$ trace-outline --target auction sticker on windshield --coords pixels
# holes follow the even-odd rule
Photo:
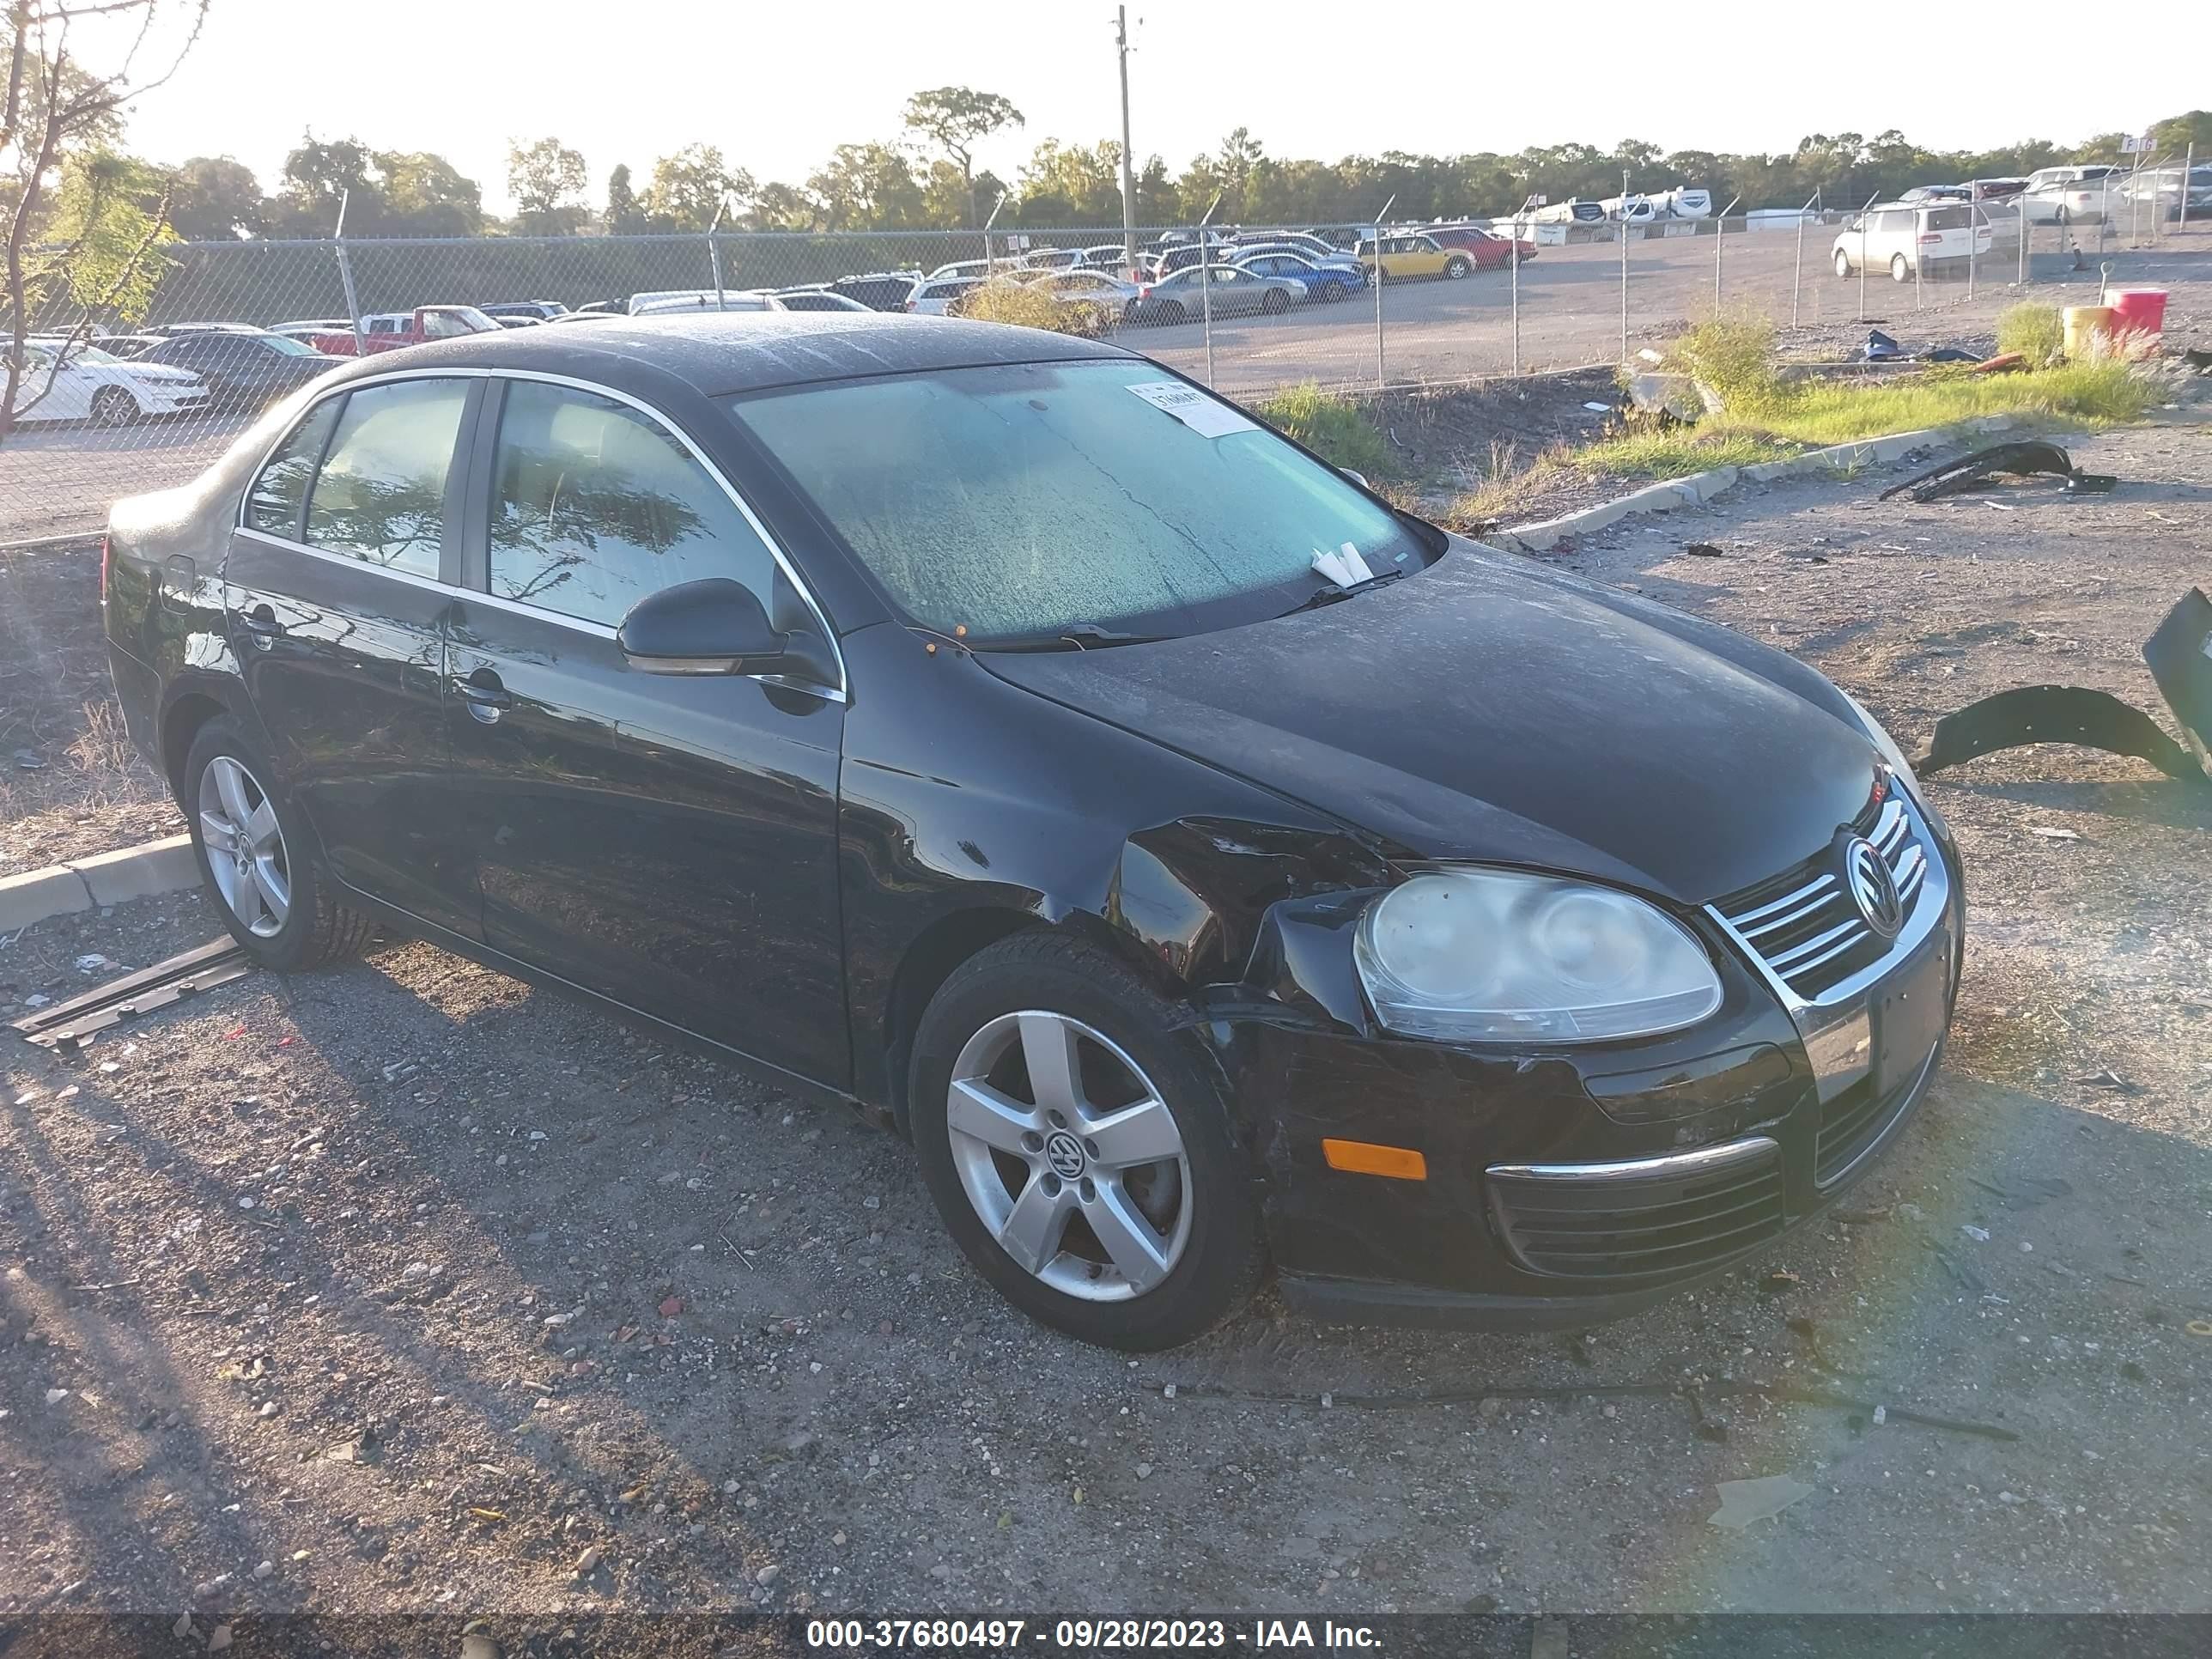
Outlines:
[[[1217,438],[1237,432],[1259,429],[1258,424],[1233,408],[1178,381],[1133,384],[1126,390],[1171,415],[1203,436]]]

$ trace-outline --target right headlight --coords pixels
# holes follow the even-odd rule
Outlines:
[[[1720,1006],[1722,985],[1705,951],[1688,931],[1650,905],[1624,893],[1594,884],[1511,871],[1466,867],[1418,874],[1372,902],[1355,936],[1354,957],[1370,1004],[1383,1027],[1405,1035],[1446,1041],[1577,1043],[1654,1035],[1695,1024]]]

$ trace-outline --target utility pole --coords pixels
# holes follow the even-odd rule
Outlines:
[[[1121,186],[1123,201],[1125,276],[1133,278],[1137,268],[1135,255],[1135,205],[1128,92],[1127,7],[1117,6],[1116,45],[1121,96],[1121,139],[1120,161]]]

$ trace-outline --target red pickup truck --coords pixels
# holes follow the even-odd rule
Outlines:
[[[430,340],[456,337],[475,333],[500,331],[498,321],[472,306],[438,305],[418,307],[410,313],[372,313],[361,318],[361,337],[349,330],[315,333],[307,338],[313,349],[329,355],[347,356],[380,353]]]

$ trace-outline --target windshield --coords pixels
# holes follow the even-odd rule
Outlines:
[[[422,330],[425,339],[452,338],[473,333],[497,330],[499,325],[492,318],[471,307],[454,307],[422,313]]]
[[[283,334],[271,333],[259,337],[262,344],[283,355],[302,356],[316,356],[319,355],[311,347],[295,338]]]
[[[1203,632],[1276,614],[1332,585],[1312,569],[1315,556],[1352,544],[1373,574],[1413,571],[1428,562],[1421,544],[1393,514],[1334,471],[1209,395],[1139,360],[980,367],[731,398],[732,408],[913,621],[981,646],[1086,626],[1148,635]]]

